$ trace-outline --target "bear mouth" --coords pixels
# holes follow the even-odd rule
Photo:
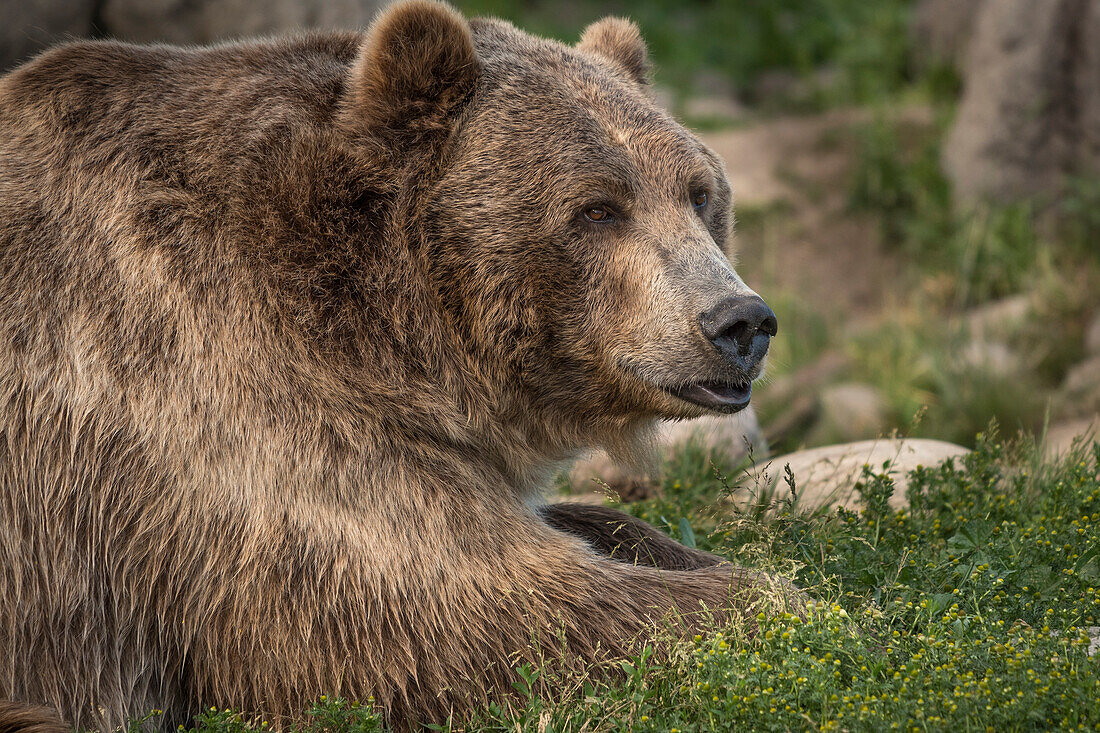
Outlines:
[[[725,413],[733,413],[742,410],[750,403],[751,395],[751,382],[715,382],[702,382],[670,388],[666,388],[669,393],[678,398],[696,405],[712,410]]]

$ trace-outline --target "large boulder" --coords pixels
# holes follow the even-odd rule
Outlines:
[[[850,369],[849,360],[842,352],[831,351],[824,354],[816,360],[791,373],[773,378],[761,395],[760,410],[763,417],[764,434],[769,444],[798,444],[815,428],[821,417],[821,396],[827,385]]]
[[[965,314],[963,325],[968,335],[974,340],[990,342],[1001,342],[1015,338],[1022,332],[1036,311],[1030,295],[1021,294],[983,304]]]
[[[1098,310],[1092,316],[1087,327],[1086,327],[1084,344],[1086,353],[1090,355],[1100,355],[1100,310]]]
[[[657,444],[659,454],[652,469],[631,465],[615,460],[604,452],[599,452],[577,462],[570,475],[572,486],[577,490],[596,489],[606,485],[627,501],[644,498],[651,493],[659,476],[655,475],[660,463],[672,452],[691,442],[711,451],[724,460],[732,463],[745,458],[751,448],[754,455],[766,455],[767,446],[754,410],[749,407],[735,415],[702,417],[691,421],[663,422],[659,428]]]
[[[0,25],[0,73],[27,60],[36,53],[53,44],[66,39],[85,36],[91,33],[96,4],[96,0],[4,0],[0,5],[0,17],[3,21]]]
[[[141,42],[162,41],[176,43],[205,43],[222,39],[270,34],[300,29],[354,29],[366,26],[386,0],[268,0],[262,3],[255,0],[104,0],[101,17],[107,31],[114,37]]]
[[[889,462],[889,471],[895,483],[895,490],[890,500],[891,507],[899,508],[905,506],[909,472],[920,466],[931,467],[969,452],[966,448],[948,442],[924,439],[879,439],[827,446],[799,451],[761,462],[751,470],[756,485],[777,486],[783,482],[788,466],[794,477],[795,485],[802,506],[810,508],[825,505],[838,505],[855,509],[859,504],[859,495],[855,488],[866,464],[876,472],[881,472],[884,463]]]
[[[160,41],[181,44],[197,44],[233,38],[281,33],[304,29],[356,29],[365,27],[387,0],[22,0],[1,0],[0,14],[0,73],[18,64],[50,45],[66,40],[97,35],[138,42]]]
[[[1076,48],[1079,54],[1079,61],[1075,66],[1074,88],[1081,94],[1077,102],[1079,107],[1077,133],[1080,137],[1076,150],[1081,168],[1095,175],[1100,169],[1100,0],[1090,0],[1081,20],[1080,36]]]
[[[980,3],[963,70],[965,87],[956,118],[945,145],[943,162],[963,201],[984,199],[1009,200],[1056,193],[1068,174],[1098,171],[1100,162],[1100,0],[999,0]]]
[[[985,0],[922,0],[914,7],[911,32],[917,62],[923,66],[946,64],[961,68],[965,59],[978,11]]]
[[[1100,440],[1100,413],[1088,417],[1068,419],[1053,423],[1046,432],[1044,447],[1048,456],[1061,456],[1066,454],[1084,441]]]
[[[1100,414],[1100,353],[1089,357],[1074,366],[1068,371],[1055,399],[1055,406],[1060,417],[1067,418],[1075,418],[1088,417],[1095,414]]]
[[[886,429],[888,421],[888,410],[885,397],[879,389],[870,385],[852,382],[829,385],[821,389],[818,420],[812,435],[846,442],[863,438],[871,438],[880,434]]]

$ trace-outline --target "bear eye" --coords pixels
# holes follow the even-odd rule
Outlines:
[[[601,206],[587,208],[584,212],[584,216],[587,221],[595,223],[606,223],[614,219],[614,214],[609,208]]]
[[[701,191],[694,194],[693,193],[692,200],[693,207],[698,210],[704,208],[708,202],[707,192]]]

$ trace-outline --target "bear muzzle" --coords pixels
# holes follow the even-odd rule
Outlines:
[[[738,294],[724,299],[700,315],[698,319],[702,333],[715,350],[731,373],[740,376],[729,379],[697,382],[679,386],[668,391],[679,398],[714,411],[730,413],[739,411],[749,404],[751,397],[751,383],[760,370],[760,365],[767,353],[771,338],[776,335],[778,326],[775,314],[760,297],[754,294]]]

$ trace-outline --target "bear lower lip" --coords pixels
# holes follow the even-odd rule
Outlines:
[[[687,385],[669,390],[674,396],[697,405],[713,410],[730,413],[739,411],[749,404],[751,396],[751,383],[740,384],[727,382],[704,382]]]

